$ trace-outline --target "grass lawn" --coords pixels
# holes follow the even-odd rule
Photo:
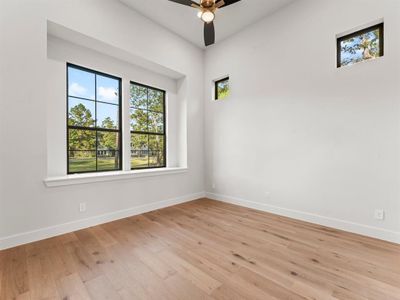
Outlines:
[[[94,158],[70,158],[70,162],[69,169],[70,173],[96,171],[96,159]],[[116,167],[115,163],[115,159],[114,157],[110,157],[108,158],[99,158],[98,161],[98,170],[114,170],[118,169],[118,164]]]
[[[148,166],[148,157],[135,157],[131,159],[131,168],[143,168]]]
[[[88,172],[92,171],[96,171],[96,158],[70,158],[70,162],[69,169],[70,173]],[[136,157],[132,158],[131,163],[131,168],[144,168],[148,166],[150,162],[150,166],[158,166],[157,157],[155,156],[150,158],[146,157]],[[117,170],[119,166],[115,166],[115,157],[111,157],[107,158],[98,158],[98,171]]]
[[[133,157],[131,161],[131,168],[144,168],[149,166],[149,162],[150,164],[150,166],[158,166],[159,164],[156,156],[153,156],[148,159],[148,157],[146,156],[144,157]]]

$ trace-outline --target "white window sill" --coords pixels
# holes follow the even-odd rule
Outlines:
[[[133,179],[147,177],[175,174],[187,172],[188,168],[186,167],[172,167],[168,168],[139,170],[127,171],[106,172],[100,173],[78,174],[56,177],[50,177],[45,179],[44,182],[47,187],[53,187],[83,184],[99,182],[112,181]]]

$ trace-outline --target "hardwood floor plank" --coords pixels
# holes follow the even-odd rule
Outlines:
[[[27,269],[29,282],[30,299],[58,299],[59,297],[54,279],[52,275],[51,268],[49,268],[48,251],[44,251],[38,255],[34,254],[27,257]]]
[[[118,292],[122,299],[151,299],[150,295],[146,291],[144,287],[129,273],[127,265],[127,260],[130,259],[126,257],[125,254],[121,255],[118,253],[125,253],[125,249],[123,252],[120,248],[125,247],[120,245],[113,245],[106,248],[107,254],[108,252],[110,256],[110,260],[108,264],[104,264],[100,265],[100,267],[114,288]],[[127,253],[131,249],[127,247]]]
[[[83,283],[81,278],[78,273],[73,273],[73,274],[60,278],[56,280],[56,284],[58,292],[60,299],[65,300],[65,299],[72,300],[78,299],[81,300],[88,300],[92,299],[89,294],[88,291]]]
[[[178,274],[174,274],[174,275],[167,278],[165,280],[166,285],[169,291],[174,295],[176,300],[185,300],[189,299],[194,300],[209,300],[214,299],[206,293]]]
[[[123,298],[119,295],[119,294],[113,287],[109,281],[106,277],[103,275],[87,281],[85,283],[86,288],[87,288],[92,299],[101,300],[107,300],[105,299],[114,300],[118,300]]]
[[[100,244],[104,247],[108,247],[114,245],[116,245],[118,242],[104,229],[101,225],[99,226],[92,227],[89,229],[92,234],[93,234]]]
[[[6,251],[0,251],[0,297],[5,294],[5,287],[3,287],[3,278],[5,278],[5,255]]]
[[[179,254],[169,250],[166,250],[159,253],[160,258],[166,263],[170,265],[173,268],[183,277],[208,294],[211,294],[213,290],[219,287],[222,284],[209,275],[179,256]]]
[[[173,268],[164,262],[160,259],[158,254],[151,253],[151,252],[146,249],[145,249],[137,247],[132,250],[132,251],[135,256],[142,262],[153,272],[158,275],[161,279],[166,279],[171,276],[177,273]]]
[[[128,275],[133,279],[130,281],[136,283],[141,291],[142,295],[146,295],[146,299],[174,299],[173,295],[167,291],[164,281],[160,278],[149,268],[133,254],[132,250],[129,246],[123,247],[113,246],[110,250],[123,263],[124,268]]]
[[[4,251],[3,255],[3,267],[2,284],[0,299],[13,299],[25,293],[29,292],[29,280],[27,272],[27,266],[26,247],[24,246],[14,248],[10,249]]]
[[[192,299],[252,299],[264,299],[381,300],[400,300],[400,245],[395,244],[259,211],[205,199],[201,199],[44,240],[0,252],[0,299],[59,299],[63,300],[80,299],[155,299]]]
[[[97,277],[102,274],[100,269],[96,262],[92,257],[85,249],[81,242],[71,242],[65,245],[67,250],[72,258],[76,267],[77,271],[84,282]]]

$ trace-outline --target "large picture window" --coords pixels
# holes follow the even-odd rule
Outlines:
[[[137,83],[131,81],[130,88],[130,104],[131,126],[131,169],[161,168],[166,166],[166,128],[165,95],[165,91]]]
[[[91,70],[71,64],[67,64],[67,170],[68,174],[120,170],[122,169],[121,112],[121,79],[116,77]]]

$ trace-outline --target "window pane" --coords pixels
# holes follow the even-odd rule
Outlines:
[[[119,150],[119,133],[117,132],[112,132],[101,131],[97,132],[97,149],[100,150]]]
[[[225,79],[227,80],[220,81],[216,83],[216,92],[217,90],[216,100],[218,100],[226,98],[229,94],[229,79]]]
[[[160,112],[162,113],[164,109],[164,93],[160,91],[151,89],[149,89],[148,96],[148,109],[152,111]]]
[[[146,134],[131,134],[131,149],[138,150],[147,150],[148,148],[148,135]]]
[[[152,150],[159,150],[163,151],[164,147],[164,141],[165,137],[162,135],[149,135],[149,149]]]
[[[131,165],[132,169],[155,167],[163,167],[165,164],[164,150],[165,138],[164,131],[165,113],[164,109],[165,101],[165,92],[154,88],[141,86],[132,82],[130,88],[131,97],[130,101],[131,127]]]
[[[69,97],[68,102],[68,125],[72,126],[89,127],[95,127],[95,102],[93,101],[83,100]]]
[[[121,136],[120,111],[120,90],[121,80],[117,78],[94,71],[83,68],[67,65],[68,79],[68,124],[67,128],[68,134],[68,138],[67,149],[69,157],[68,164],[68,173],[79,173],[121,169],[121,163],[122,159],[120,152]]]
[[[359,35],[353,35],[348,38],[345,37],[341,39],[340,44],[340,56],[341,54],[340,66],[351,65],[362,61],[376,58],[382,55],[380,47],[381,32],[380,29],[376,27],[370,31],[363,33]]]
[[[97,107],[97,127],[101,128],[112,129],[118,129],[119,125],[118,123],[119,117],[119,107],[118,105],[114,105],[102,103],[96,103]]]
[[[148,155],[147,150],[132,150],[131,153],[131,168],[134,169],[142,168],[146,168],[149,166],[148,161]]]
[[[119,104],[119,80],[118,80],[108,77],[97,75],[97,101],[108,102],[108,103]]]
[[[95,100],[95,74],[77,69],[73,67],[68,67],[68,95],[78,97],[90,99]]]
[[[134,131],[142,131],[147,132],[148,130],[148,114],[147,110],[145,110],[132,108],[130,109],[131,117],[131,130]]]
[[[149,132],[162,133],[163,133],[164,129],[164,124],[163,115],[162,113],[150,112],[149,113]]]
[[[131,84],[130,87],[130,95],[131,93],[130,102],[132,107],[138,108],[147,109],[147,88],[135,84]]]
[[[163,167],[165,166],[164,157],[164,152],[162,151],[156,151],[153,150],[149,151],[149,163],[150,167]]]
[[[96,132],[92,130],[68,129],[69,137],[69,142],[68,149],[71,150],[95,150],[96,148]]]
[[[148,135],[146,134],[131,134],[131,167],[134,168],[141,168],[148,167]]]
[[[149,151],[149,166],[154,167],[162,167],[166,164],[164,164],[164,160],[163,151],[156,151],[153,150]]]
[[[69,151],[69,173],[74,173],[87,172],[96,171],[96,152],[94,151]]]
[[[99,171],[112,170],[118,170],[120,165],[120,162],[119,151],[111,150],[102,150],[98,149],[97,152],[97,167]]]

